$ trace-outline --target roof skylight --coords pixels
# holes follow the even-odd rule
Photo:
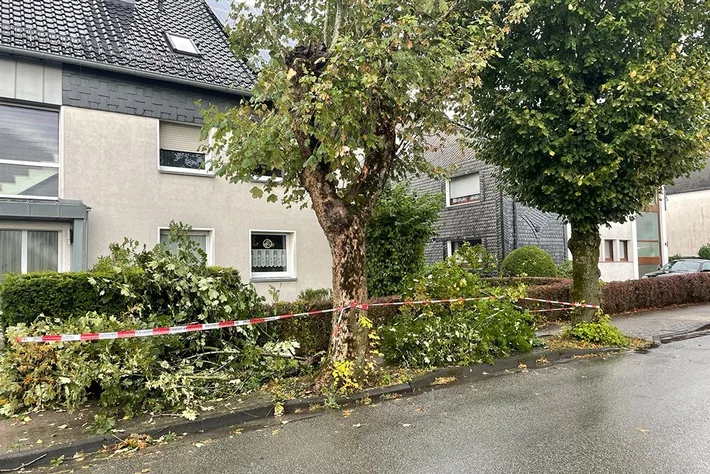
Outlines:
[[[201,55],[197,47],[193,41],[189,38],[185,36],[178,35],[170,33],[166,33],[167,38],[173,50],[176,52],[193,55]]]

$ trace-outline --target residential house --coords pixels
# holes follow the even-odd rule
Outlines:
[[[412,179],[412,187],[419,192],[440,193],[445,204],[440,214],[438,234],[426,245],[427,262],[442,260],[457,250],[463,242],[482,245],[501,260],[514,249],[527,245],[537,246],[549,252],[557,263],[572,257],[566,246],[571,230],[557,215],[545,213],[517,202],[500,189],[496,176],[498,169],[475,158],[472,151],[461,147],[456,137],[449,137],[440,144],[434,143],[434,149],[428,153],[427,160],[434,165],[450,170],[450,178],[443,181],[423,177]],[[656,200],[647,210],[628,222],[600,228],[601,242],[599,267],[602,281],[610,281],[634,279],[667,261],[664,208]]]
[[[668,255],[695,256],[703,245],[710,243],[710,168],[707,163],[704,169],[693,173],[688,177],[678,178],[675,184],[666,188],[666,194],[665,205],[667,209]],[[707,161],[710,162],[710,155]]]
[[[566,259],[566,228],[556,215],[544,213],[516,202],[500,190],[496,176],[497,168],[475,159],[472,151],[462,148],[456,137],[451,136],[441,143],[433,143],[434,149],[428,153],[427,160],[434,165],[449,170],[451,178],[443,181],[424,177],[413,179],[411,185],[417,192],[440,193],[444,202],[440,217],[438,233],[426,246],[426,260],[431,263],[448,257],[465,242],[482,245],[500,260],[512,250],[527,245],[539,246],[550,253],[557,263]]]
[[[211,104],[228,108],[247,96],[254,83],[254,73],[230,52],[226,33],[204,0],[0,0],[0,273],[45,270],[70,271],[90,268],[111,244],[127,236],[149,245],[164,241],[170,221],[181,221],[194,227],[191,236],[207,252],[209,264],[235,267],[264,294],[272,284],[281,290],[281,297],[291,299],[303,288],[331,286],[329,246],[312,211],[292,209],[252,198],[249,190],[259,183],[234,184],[214,175],[200,142],[201,108]]]

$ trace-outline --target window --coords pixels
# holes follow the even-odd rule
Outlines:
[[[480,178],[479,173],[474,173],[452,178],[447,182],[447,206],[451,206],[471,202],[480,199]]]
[[[0,276],[9,273],[23,273],[39,271],[59,271],[59,231],[13,230],[0,230]]]
[[[206,229],[193,229],[188,232],[189,239],[197,243],[199,247],[207,256],[207,264],[212,266],[212,230]],[[159,240],[161,244],[165,245],[170,252],[177,252],[177,244],[169,241],[169,229],[165,228],[161,228],[159,231]]]
[[[170,33],[166,33],[167,38],[173,51],[186,54],[199,56],[200,52],[194,42],[189,38],[185,36]]]
[[[620,240],[619,243],[619,260],[622,261],[629,261],[628,246],[628,240]]]
[[[50,198],[57,198],[59,193],[59,113],[55,111],[5,105],[0,105],[0,195],[4,196]]]
[[[254,171],[252,181],[257,182],[265,182],[272,178],[273,178],[275,182],[279,182],[283,180],[283,169],[269,169],[264,165],[259,165]]]
[[[448,256],[452,255],[462,247],[465,242],[473,246],[482,244],[482,241],[479,239],[466,239],[464,240],[457,240],[448,242]]]
[[[614,241],[612,240],[605,240],[604,243],[604,261],[611,262],[609,261],[614,261]]]
[[[159,169],[163,171],[211,176],[205,153],[200,151],[201,142],[200,137],[201,130],[199,126],[160,122],[160,142]]]
[[[294,233],[258,232],[251,232],[251,273],[252,279],[295,278],[293,251]]]

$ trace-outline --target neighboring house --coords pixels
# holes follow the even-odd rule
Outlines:
[[[449,137],[446,141],[435,145],[435,149],[428,153],[427,160],[434,165],[445,169],[451,173],[451,178],[444,181],[427,178],[412,179],[412,188],[418,192],[440,193],[445,202],[441,212],[437,236],[428,243],[426,249],[426,258],[429,263],[441,260],[452,254],[465,242],[482,245],[500,260],[512,250],[527,245],[535,245],[549,252],[558,263],[566,257],[566,242],[565,225],[555,216],[517,203],[501,191],[495,176],[497,169],[474,158],[472,151],[462,149],[455,137]]]
[[[710,243],[710,165],[710,156],[703,170],[693,173],[688,177],[677,179],[675,184],[666,188],[667,225],[668,233],[668,255],[696,256],[701,246]]]
[[[427,161],[450,171],[450,179],[440,181],[428,178],[412,179],[412,188],[419,192],[441,193],[446,203],[440,214],[439,229],[436,237],[427,243],[426,258],[429,263],[441,260],[455,252],[462,243],[481,244],[500,260],[513,250],[526,245],[538,246],[551,254],[557,263],[572,258],[566,244],[572,230],[556,216],[518,203],[501,191],[496,178],[497,169],[474,158],[472,151],[461,148],[455,137],[451,137],[428,153]],[[634,279],[666,262],[668,256],[665,244],[665,215],[662,208],[655,203],[633,221],[600,228],[601,237],[600,262],[601,280],[606,281]]]
[[[0,0],[0,273],[42,270],[70,271],[90,268],[111,244],[129,236],[151,246],[164,239],[170,221],[180,221],[194,226],[192,236],[208,254],[209,264],[236,267],[265,294],[270,284],[280,288],[282,298],[294,298],[302,288],[330,286],[330,251],[313,211],[291,209],[252,198],[249,189],[259,183],[233,184],[214,175],[200,146],[200,107],[236,105],[254,85],[254,74],[231,53],[221,24],[203,0]]]

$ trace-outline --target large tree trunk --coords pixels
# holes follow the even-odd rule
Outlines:
[[[572,231],[568,245],[573,257],[573,272],[572,297],[575,302],[600,305],[602,300],[601,288],[599,281],[600,277],[599,262],[601,238],[597,229],[588,230],[571,223]],[[593,320],[596,310],[588,308],[578,308],[572,311],[572,325]]]
[[[367,292],[365,266],[365,232],[364,225],[354,224],[333,235],[328,236],[333,261],[332,266],[333,299],[335,307],[346,307],[352,303],[363,303],[367,297]],[[360,311],[354,308],[350,308],[333,314],[331,342],[328,355],[328,362],[333,363],[337,361],[349,360],[354,362],[357,368],[362,367],[367,351],[367,330],[359,322]]]

